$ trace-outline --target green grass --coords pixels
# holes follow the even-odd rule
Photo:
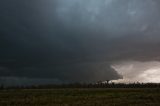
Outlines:
[[[28,90],[22,89],[20,90],[1,90],[0,93],[0,106],[160,106],[160,89],[47,89],[49,90],[45,89],[42,90],[38,89]]]

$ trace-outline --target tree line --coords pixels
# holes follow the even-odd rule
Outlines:
[[[93,83],[88,84],[84,83],[80,83],[64,84],[55,84],[43,85],[39,85],[23,86],[7,86],[7,87],[3,85],[0,86],[1,91],[3,89],[52,89],[56,88],[54,89],[59,88],[160,88],[160,83],[140,83],[136,82],[138,83],[127,83],[129,84],[123,83],[97,83],[93,84]]]

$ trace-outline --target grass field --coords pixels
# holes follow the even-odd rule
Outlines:
[[[160,106],[160,89],[41,89],[22,89],[20,90],[1,90],[0,93],[0,106]]]

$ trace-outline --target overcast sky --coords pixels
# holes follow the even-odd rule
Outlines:
[[[152,61],[159,61],[160,59],[159,53],[160,39],[160,0],[34,0],[30,1],[26,0],[25,1],[19,0],[1,0],[0,3],[0,76],[3,77],[27,78],[34,79],[32,78],[43,79],[52,79],[67,82],[95,82],[100,80],[115,79],[122,78],[119,72],[112,66],[118,62],[118,66],[121,65],[121,61],[126,62],[130,61],[133,65],[135,60],[141,62]]]

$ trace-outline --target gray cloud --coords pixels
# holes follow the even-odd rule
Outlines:
[[[122,77],[114,70],[110,67],[114,62],[122,60],[136,60],[140,61],[159,60],[159,41],[160,43],[159,32],[160,24],[159,1],[155,0],[106,0],[102,1],[92,0],[45,0],[24,1],[18,0],[14,1],[10,0],[0,1],[0,46],[1,44],[0,52],[0,67],[5,67],[10,71],[5,71],[5,74],[2,73],[0,76],[9,76],[37,78],[50,78],[62,80],[86,82],[110,79],[117,79]]]

